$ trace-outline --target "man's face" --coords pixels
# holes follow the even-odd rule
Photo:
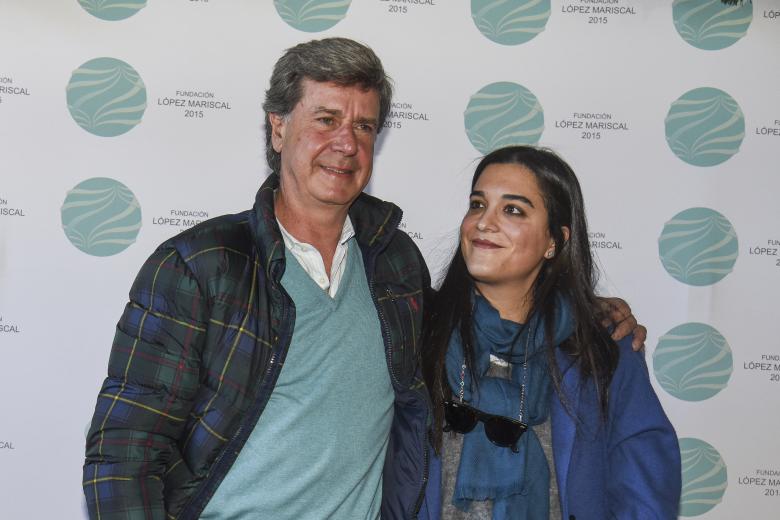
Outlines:
[[[365,90],[358,86],[343,86],[303,79],[301,100],[287,117],[270,114],[272,129],[272,143],[275,150],[281,154],[281,188],[286,200],[298,208],[316,208],[324,205],[349,206],[362,191],[370,179],[379,115],[379,94],[373,90]]]

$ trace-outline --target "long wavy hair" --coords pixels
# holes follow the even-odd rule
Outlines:
[[[592,378],[595,382],[603,417],[606,417],[609,384],[618,360],[619,350],[601,323],[604,316],[595,294],[598,275],[591,253],[581,187],[571,167],[551,150],[527,146],[512,146],[493,151],[484,157],[477,166],[471,184],[472,190],[487,167],[494,164],[514,164],[527,168],[534,175],[541,192],[548,219],[549,232],[555,243],[554,258],[546,259],[531,289],[531,304],[528,316],[538,315],[545,323],[545,352],[553,384],[568,412],[573,413],[561,388],[562,372],[556,360],[553,332],[556,294],[562,296],[569,302],[574,322],[574,333],[560,346],[576,365],[586,380]],[[445,355],[452,335],[457,329],[462,340],[467,366],[473,372],[474,356],[472,326],[474,282],[468,270],[459,244],[428,314],[424,333],[423,372],[434,406],[433,438],[436,449],[440,449],[443,421],[443,402],[452,395],[445,372]],[[562,229],[565,225],[570,231],[566,241]]]

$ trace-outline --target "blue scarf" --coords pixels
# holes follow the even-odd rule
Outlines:
[[[530,426],[541,424],[547,420],[552,389],[545,349],[544,334],[544,321],[535,316],[530,319],[527,326],[503,319],[484,297],[476,295],[473,318],[476,385],[472,384],[470,373],[466,369],[464,399],[472,406],[485,412],[517,419],[520,411],[520,397],[524,374],[523,363],[526,358],[524,422]],[[452,504],[466,512],[472,501],[493,500],[493,520],[549,520],[549,486],[550,472],[542,446],[531,428],[517,442],[518,452],[492,444],[485,435],[483,422],[479,422],[472,432],[465,434]],[[447,375],[454,399],[458,399],[464,353],[460,335],[454,330],[446,356]],[[574,325],[569,306],[560,298],[556,301],[554,342],[557,346],[572,334]],[[491,354],[511,363],[511,379],[487,377]]]

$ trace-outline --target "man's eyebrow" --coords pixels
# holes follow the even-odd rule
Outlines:
[[[313,108],[313,113],[324,113],[338,117],[343,117],[343,112],[338,109],[330,108],[323,106],[318,106]],[[364,117],[359,117],[355,119],[355,123],[362,124],[370,124],[375,126],[378,124],[378,120],[376,118]]]
[[[324,112],[333,115],[337,116],[341,116],[342,114],[341,110],[337,109],[328,108],[324,106],[318,106],[313,109],[314,114],[315,113]]]
[[[512,194],[504,194],[501,199],[510,200],[515,200],[520,201],[526,204],[532,208],[536,206],[526,197],[522,195]],[[476,190],[471,192],[471,196],[475,196],[486,197],[483,191]]]
[[[368,124],[376,126],[377,124],[377,118],[359,117],[355,120],[356,123],[361,124]]]

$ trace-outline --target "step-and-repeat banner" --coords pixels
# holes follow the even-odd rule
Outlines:
[[[780,340],[778,335],[780,275],[780,0],[756,0],[735,6],[709,0],[0,0],[0,517],[5,519],[82,518],[81,471],[85,433],[104,374],[115,325],[138,267],[160,241],[206,219],[247,209],[265,175],[262,101],[272,65],[285,49],[301,41],[338,34],[368,43],[383,60],[397,87],[392,111],[380,137],[370,193],[398,203],[406,213],[401,227],[418,243],[436,276],[451,254],[476,159],[493,148],[514,143],[536,143],[557,149],[573,166],[584,186],[593,247],[603,268],[602,292],[625,298],[649,330],[646,354],[652,381],[679,435],[683,466],[682,516],[714,520],[777,518],[780,501]]]

